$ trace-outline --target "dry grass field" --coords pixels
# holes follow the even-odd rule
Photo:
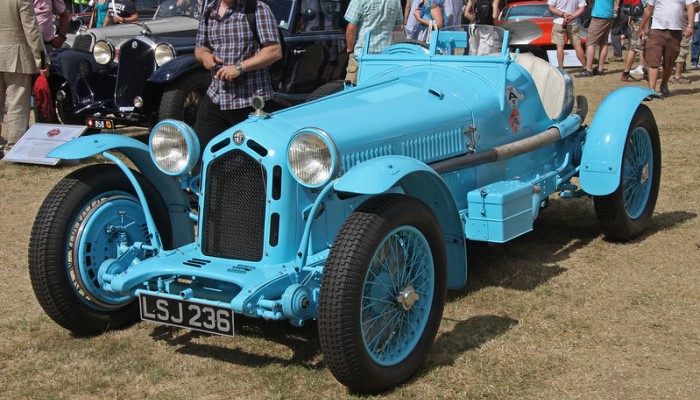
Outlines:
[[[648,234],[629,244],[606,242],[598,228],[591,199],[553,200],[537,221],[535,231],[505,245],[469,245],[469,283],[464,289],[450,293],[437,340],[425,364],[411,381],[381,397],[423,399],[700,399],[700,185],[700,135],[697,116],[700,109],[700,69],[687,72],[693,84],[671,87],[672,98],[649,102],[661,131],[663,166],[661,192]],[[288,324],[238,318],[236,338],[219,337],[145,323],[92,338],[75,338],[50,320],[41,310],[32,292],[27,269],[27,252],[30,229],[38,207],[53,185],[73,168],[24,165],[0,162],[0,313],[0,397],[8,399],[216,399],[351,398],[355,396],[337,383],[323,363],[314,323],[299,329]],[[620,63],[611,63],[605,76],[575,79],[576,92],[587,96],[590,106],[588,124],[606,93],[626,83],[619,82]]]

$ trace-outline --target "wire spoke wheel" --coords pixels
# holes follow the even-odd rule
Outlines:
[[[435,338],[444,307],[446,288],[446,262],[445,247],[439,224],[432,212],[424,203],[404,195],[393,194],[375,197],[361,206],[347,219],[335,240],[324,269],[319,306],[319,336],[326,363],[333,374],[341,382],[356,392],[375,393],[393,387],[407,380],[418,370]]]
[[[400,227],[391,232],[379,247],[368,269],[361,301],[361,319],[363,340],[368,353],[376,363],[386,366],[393,365],[404,359],[417,342],[424,329],[429,315],[430,307],[425,305],[431,303],[433,294],[434,268],[429,244],[423,235],[413,227]]]
[[[626,147],[625,152],[622,173],[622,180],[623,196],[625,203],[625,207],[630,218],[638,218],[642,213],[650,195],[652,181],[648,178],[653,174],[653,150],[649,134],[643,127],[639,127],[633,131]]]
[[[644,231],[650,220],[654,210],[660,185],[661,161],[660,140],[658,130],[652,114],[648,107],[641,104],[633,116],[627,136],[622,158],[620,183],[616,191],[609,195],[594,197],[594,202],[596,214],[604,233],[609,239],[617,241],[628,241],[637,237]]]

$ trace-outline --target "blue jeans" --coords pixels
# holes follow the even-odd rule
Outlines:
[[[694,29],[691,47],[691,65],[698,65],[699,58],[700,54],[700,23],[696,22],[695,21],[693,29]]]

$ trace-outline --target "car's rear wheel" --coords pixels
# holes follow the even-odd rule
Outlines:
[[[115,165],[99,164],[76,170],[58,183],[43,202],[35,219],[29,243],[29,266],[30,280],[38,301],[48,316],[61,326],[79,336],[99,334],[109,329],[117,329],[133,323],[139,316],[137,305],[133,297],[105,290],[99,276],[99,270],[104,261],[129,253],[142,260],[155,255],[151,249],[131,247],[136,243],[152,244],[150,238],[143,209],[130,182]],[[172,245],[172,231],[170,221],[164,201],[150,182],[136,173],[140,184],[148,200],[164,246],[169,249]]]
[[[446,256],[443,238],[438,222],[429,208],[418,200],[407,196],[393,194],[377,197],[364,204],[347,219],[334,242],[324,269],[319,304],[318,321],[319,337],[325,363],[340,382],[357,392],[376,393],[393,387],[407,380],[418,370],[433,342],[440,323],[445,300],[446,286]]]
[[[646,105],[640,105],[633,116],[626,139],[622,161],[622,168],[619,186],[616,191],[606,196],[595,197],[594,202],[596,214],[602,229],[609,239],[617,241],[628,241],[640,235],[648,224],[654,210],[659,190],[661,171],[661,156],[659,132],[652,113]]]
[[[183,121],[189,125],[194,126],[196,120],[197,112],[203,96],[206,96],[206,92],[211,82],[211,72],[204,70],[198,70],[168,85],[165,90],[160,104],[159,111],[158,121],[169,118]]]

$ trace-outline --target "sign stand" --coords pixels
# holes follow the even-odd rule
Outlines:
[[[5,156],[3,161],[9,161],[25,163],[48,165],[57,165],[62,159],[46,157],[52,150],[69,141],[82,135],[87,130],[87,126],[35,123],[30,128],[20,139]]]
[[[576,56],[576,53],[574,49],[564,49],[564,67],[581,67],[582,65]],[[556,52],[556,50],[547,50],[547,54],[550,64],[555,67],[559,67]]]

